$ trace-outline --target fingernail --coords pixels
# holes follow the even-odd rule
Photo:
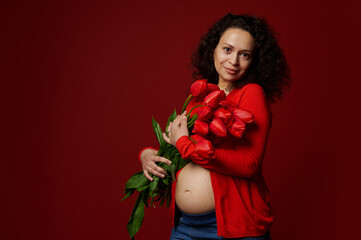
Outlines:
[[[161,174],[161,177],[164,178],[166,176],[163,174]]]

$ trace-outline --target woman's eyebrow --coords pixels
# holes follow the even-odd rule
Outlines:
[[[232,48],[234,48],[234,46],[228,43],[224,43],[227,45],[231,47]],[[243,51],[252,52],[252,50],[244,49],[241,50]]]

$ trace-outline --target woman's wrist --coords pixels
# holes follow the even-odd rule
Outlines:
[[[139,152],[138,157],[139,161],[142,162],[142,157],[143,159],[145,155],[150,154],[153,152],[157,152],[154,155],[158,152],[158,150],[152,147],[148,147],[144,148]]]
[[[184,135],[182,135],[182,136],[178,138],[175,144],[175,147],[178,149],[180,142],[185,141],[182,139],[186,138],[188,141],[189,137],[190,136]]]

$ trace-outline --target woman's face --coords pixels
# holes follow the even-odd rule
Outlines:
[[[229,28],[224,32],[219,41],[219,42],[214,51],[214,62],[215,68],[219,75],[219,82],[234,82],[242,78],[242,77],[250,66],[253,58],[254,42],[253,38],[250,33],[246,31],[239,28]]]

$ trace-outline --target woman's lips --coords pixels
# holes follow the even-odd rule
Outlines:
[[[227,72],[228,73],[232,75],[236,74],[238,71],[239,70],[230,69],[226,67],[224,67]]]

